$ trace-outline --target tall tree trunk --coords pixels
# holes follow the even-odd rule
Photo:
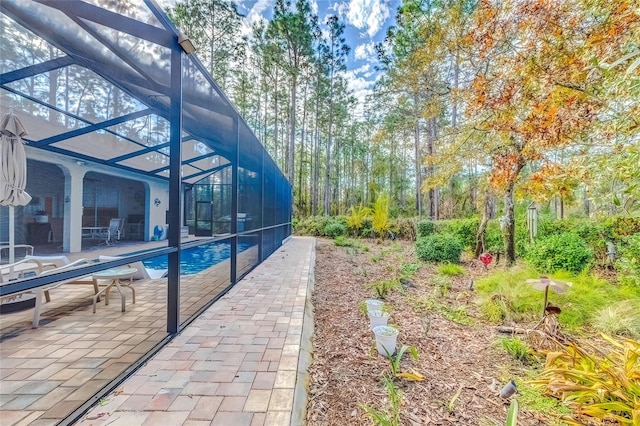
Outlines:
[[[288,153],[287,162],[289,182],[294,186],[295,168],[294,162],[295,154],[295,144],[296,122],[296,106],[297,78],[297,74],[293,72],[290,95],[291,99],[290,122],[290,130],[288,148]]]
[[[279,125],[278,108],[278,72],[276,67],[275,74],[274,99],[275,104],[274,105],[274,159],[277,165],[278,163],[279,165],[278,150],[279,128],[278,123]]]
[[[415,194],[416,198],[416,208],[419,217],[422,217],[422,176],[420,140],[420,124],[418,119],[416,119],[414,129],[414,145],[415,167],[416,176],[415,180],[416,190]]]
[[[459,81],[459,58],[456,53],[454,61],[453,90],[451,120],[451,125],[454,132],[457,132],[458,122],[458,104],[457,97]],[[449,180],[448,185],[449,194],[447,205],[448,203],[448,217],[451,218],[455,217],[455,196],[454,175],[452,175]]]
[[[335,173],[333,174],[334,178],[335,184],[332,189],[332,203],[334,207],[335,214],[337,214],[339,210],[339,198],[341,179],[341,155],[339,139],[334,143],[334,159],[333,163],[335,166]]]
[[[301,128],[301,137],[299,166],[298,187],[298,195],[299,213],[306,216],[308,213],[306,207],[307,205],[306,200],[307,194],[303,194],[307,191],[303,191],[303,175],[305,160],[305,146],[306,130],[307,108],[307,94],[308,84],[305,84],[304,89],[303,108]]]
[[[588,193],[586,187],[585,187],[583,191],[584,209],[584,213],[587,218],[591,217],[590,216],[590,201],[588,197]]]
[[[476,236],[476,245],[474,253],[475,258],[478,258],[482,253],[486,251],[485,242],[485,234],[486,228],[491,216],[491,209],[492,203],[490,190],[485,192],[485,197],[484,201],[482,218],[477,231]]]
[[[330,83],[329,106],[329,118],[328,135],[325,155],[326,159],[325,170],[325,182],[324,205],[324,215],[330,215],[331,189],[331,150],[333,131],[333,82],[331,78]]]
[[[434,154],[434,150],[433,129],[432,130],[433,123],[430,118],[427,122],[427,153],[430,157]],[[429,208],[429,218],[433,220],[437,219],[436,210],[436,196],[435,191],[432,187],[428,192]],[[429,177],[433,175],[433,166],[429,166],[427,170],[427,174]]]
[[[319,169],[319,94],[318,96],[319,88],[316,92],[315,124],[313,146],[313,178],[312,191],[311,214],[315,216],[318,212],[319,194],[319,176],[320,178]],[[318,89],[319,87],[319,76],[318,78]]]
[[[507,266],[512,266],[515,262],[516,258],[515,251],[515,214],[514,191],[515,182],[510,182],[505,192],[504,199],[504,207],[505,213],[501,220],[501,227],[503,231],[504,244],[505,248],[505,257]]]

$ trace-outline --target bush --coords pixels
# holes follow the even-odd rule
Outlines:
[[[373,228],[373,226],[371,218],[365,218],[363,221],[363,225],[361,230],[360,231],[360,236],[364,238],[375,238],[376,234]]]
[[[357,236],[359,233],[363,226],[364,221],[371,213],[371,209],[367,208],[361,204],[358,206],[352,206],[349,210],[349,214],[346,218],[346,223],[349,229],[353,231]]]
[[[417,232],[417,236],[420,237],[425,237],[435,233],[436,228],[434,222],[430,220],[424,220],[419,222],[418,222],[416,226]]]
[[[416,228],[414,220],[410,218],[399,218],[394,220],[391,230],[395,235],[396,237],[404,240],[415,241],[416,239]]]
[[[389,217],[389,209],[390,201],[388,195],[379,195],[374,204],[372,215],[371,219],[373,228],[377,235],[383,238],[385,237],[390,226]]]
[[[324,235],[333,238],[335,238],[339,236],[343,236],[347,234],[347,228],[346,224],[336,221],[335,222],[331,222],[326,225],[324,229]]]
[[[326,216],[312,216],[299,220],[295,229],[295,233],[299,235],[320,236],[324,236],[324,230],[328,223],[333,222],[333,218]]]
[[[605,227],[610,230],[611,235],[606,237],[619,238],[625,236],[629,236],[635,234],[640,233],[640,217],[620,216],[615,216],[605,220]]]
[[[640,233],[623,239],[620,249],[620,257],[616,262],[616,267],[619,272],[619,279],[624,284],[640,287]]]
[[[503,234],[497,219],[489,221],[485,230],[485,251],[492,253],[504,253],[504,247]]]
[[[459,240],[455,236],[448,234],[434,234],[429,236],[418,238],[416,245],[416,253],[419,259],[430,262],[442,262],[459,263],[462,251],[462,245]]]
[[[577,235],[572,233],[564,233],[559,235],[552,235],[539,240],[528,248],[526,256],[527,261],[532,265],[543,272],[552,273],[561,270],[565,270],[577,274],[587,267],[593,258],[592,252],[587,246],[583,239]]]
[[[474,248],[476,243],[476,236],[479,224],[477,217],[469,219],[458,219],[438,221],[436,224],[436,233],[451,234],[457,237],[459,241],[465,249]]]

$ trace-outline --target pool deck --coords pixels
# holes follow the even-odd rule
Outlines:
[[[98,405],[92,408],[77,425],[95,425],[129,426],[134,425],[225,425],[242,426],[257,425],[298,426],[304,424],[307,399],[307,368],[311,360],[311,338],[313,323],[310,301],[314,280],[315,238],[293,237],[229,291],[225,296],[208,309]]]

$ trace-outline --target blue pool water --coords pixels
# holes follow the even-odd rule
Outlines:
[[[181,251],[181,257],[180,261],[181,275],[190,275],[195,274],[227,259],[230,257],[230,243],[221,242],[212,243],[192,248]],[[142,261],[145,267],[151,269],[168,269],[168,256],[164,255]],[[251,244],[243,243],[238,243],[238,251],[241,252],[252,246]],[[138,254],[143,253],[139,251],[132,253],[128,253],[128,255]]]

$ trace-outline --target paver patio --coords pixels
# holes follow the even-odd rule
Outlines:
[[[313,267],[315,252],[315,239],[295,236],[276,251],[158,353],[142,368],[130,377],[100,405],[90,411],[78,425],[234,425],[299,425],[306,405],[305,377],[310,345],[309,339],[313,324],[305,308],[313,283]]]
[[[160,423],[156,423],[152,413],[170,399],[167,413],[191,408],[197,418],[203,410],[221,411],[219,419],[230,416],[229,411],[242,405],[241,419],[249,415],[258,425],[261,418],[280,424],[291,415],[280,409],[286,405],[283,398],[296,381],[295,361],[298,348],[307,285],[312,277],[314,239],[293,238],[240,282],[153,359],[164,367],[142,386],[135,386],[141,379],[136,375],[108,399],[110,407],[122,400],[123,395],[133,396],[122,407],[109,408],[111,422],[122,418],[120,424],[137,425],[149,417],[148,424],[182,424],[167,417]],[[135,281],[137,298],[134,306],[128,299],[126,312],[120,312],[119,303],[99,306],[97,314],[92,314],[90,292],[83,286],[63,286],[53,292],[51,303],[46,304],[40,329],[30,329],[32,310],[3,315],[0,351],[0,425],[54,425],[77,408],[100,388],[116,377],[166,335],[166,280],[152,281]],[[183,277],[181,284],[182,318],[196,311],[199,305],[226,285],[219,277],[228,277],[228,260],[196,275]],[[239,264],[255,256],[247,251],[247,258],[238,257]],[[171,391],[151,391],[155,385]],[[133,385],[136,395],[125,393]],[[145,375],[150,363],[137,374]],[[97,425],[102,420],[96,419],[89,423]],[[101,405],[98,412],[108,412]],[[297,289],[305,289],[300,297]]]

